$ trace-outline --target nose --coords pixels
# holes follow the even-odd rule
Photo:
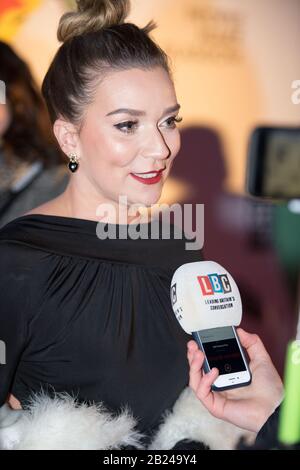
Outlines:
[[[170,157],[171,151],[159,129],[156,129],[149,137],[143,151],[143,156],[146,158],[150,158],[164,160]]]

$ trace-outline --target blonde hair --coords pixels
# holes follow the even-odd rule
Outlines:
[[[167,54],[159,47],[149,35],[152,30],[156,28],[156,24],[152,19],[145,27],[141,28],[134,24],[125,21],[130,11],[130,0],[77,0],[77,11],[64,14],[60,21],[57,34],[59,40],[63,43],[57,52],[47,72],[42,85],[42,92],[47,105],[52,124],[59,116],[76,124],[81,122],[85,107],[93,100],[96,86],[111,70],[127,70],[131,68],[137,68],[148,70],[157,67],[163,67],[172,79],[172,75]]]
[[[123,24],[130,12],[130,0],[77,0],[77,12],[66,12],[60,20],[57,35],[59,41],[64,42],[77,36],[91,32],[96,32],[103,28],[119,24]]]

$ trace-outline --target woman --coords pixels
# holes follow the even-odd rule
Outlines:
[[[78,1],[78,12],[66,14],[61,20],[57,36],[63,42],[44,79],[42,90],[60,147],[69,158],[70,180],[66,190],[59,196],[9,223],[0,232],[1,265],[0,284],[2,293],[0,323],[1,339],[7,344],[7,364],[1,367],[0,406],[9,396],[12,407],[25,407],[32,393],[42,390],[49,392],[66,392],[77,397],[79,402],[102,402],[113,412],[128,404],[139,422],[140,431],[149,435],[158,424],[163,412],[172,405],[188,381],[188,365],[185,352],[188,337],[181,329],[173,313],[169,298],[170,281],[174,270],[182,263],[202,259],[199,251],[184,251],[185,240],[141,239],[99,239],[96,232],[100,218],[102,226],[112,227],[128,218],[128,224],[150,228],[151,222],[146,223],[134,205],[149,207],[157,202],[180,145],[179,132],[176,126],[178,105],[165,54],[148,36],[153,24],[141,29],[124,21],[129,11],[129,1]],[[105,204],[116,210],[116,217],[102,213]],[[119,204],[119,196],[127,197],[127,204]],[[128,112],[115,112],[120,108],[131,108]],[[156,178],[146,179],[150,171]],[[151,399],[146,399],[151,387]]]
[[[5,100],[0,105],[0,227],[18,216],[44,202],[51,199],[59,194],[65,189],[68,177],[67,173],[62,165],[62,156],[52,134],[49,117],[44,103],[35,83],[31,73],[27,65],[8,44],[0,41],[0,60],[1,66],[0,79],[5,85]]]
[[[8,224],[0,233],[1,264],[0,283],[4,295],[1,301],[0,332],[7,346],[7,364],[1,370],[0,406],[10,396],[10,405],[25,407],[31,394],[43,388],[50,396],[54,392],[67,392],[75,396],[79,402],[103,402],[112,414],[128,404],[138,422],[138,429],[149,438],[159,425],[163,414],[172,407],[181,392],[188,384],[188,365],[186,347],[189,338],[180,327],[173,313],[169,296],[170,283],[174,270],[184,263],[201,260],[201,251],[185,249],[185,239],[167,239],[100,239],[95,235],[107,229],[138,227],[149,230],[151,222],[145,223],[138,206],[150,207],[159,200],[163,186],[180,146],[180,137],[176,124],[179,107],[166,55],[148,35],[154,26],[152,22],[142,29],[124,21],[129,11],[129,0],[106,1],[78,0],[78,12],[65,14],[60,21],[57,37],[63,42],[47,72],[42,88],[52,121],[55,135],[63,152],[68,156],[71,179],[63,194]],[[126,198],[126,202],[119,202],[120,195]]]

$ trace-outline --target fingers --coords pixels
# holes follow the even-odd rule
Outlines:
[[[7,402],[12,409],[18,410],[22,409],[22,407],[20,402],[14,395],[10,394],[9,394],[7,401]]]
[[[195,350],[199,349],[197,344],[196,341],[192,340],[190,340],[187,344],[187,346],[188,350],[193,351],[197,351]]]
[[[202,374],[202,368],[205,356],[203,352],[199,350],[197,343],[194,341],[189,341],[187,347],[188,345],[188,358],[190,367],[189,376],[189,385],[200,400],[207,408],[211,412],[213,412],[214,404],[215,397],[211,390],[212,385],[218,376],[219,372],[217,368],[213,368],[208,374]]]
[[[241,328],[237,328],[237,332],[240,340],[243,347],[247,350],[250,360],[257,360],[270,359],[269,355],[266,350],[259,336],[255,334],[251,334],[247,332]]]
[[[202,371],[201,371],[204,360],[204,355],[201,351],[197,350],[199,351],[195,351],[189,360],[190,369],[189,372],[189,386],[195,391],[196,391],[200,383],[200,381],[202,377]]]
[[[187,355],[189,362],[190,363],[194,356],[194,353],[199,350],[197,343],[193,340],[192,340],[187,343]]]
[[[211,387],[214,382],[218,376],[219,372],[217,368],[212,368],[208,374],[204,374],[200,381],[200,382],[196,391],[196,394],[199,399],[208,407],[209,410],[213,404],[213,394],[211,390]]]

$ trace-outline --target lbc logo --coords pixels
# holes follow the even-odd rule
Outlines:
[[[197,276],[200,286],[202,293],[204,296],[208,295],[212,295],[216,293],[222,293],[226,294],[232,291],[230,283],[227,274],[221,274],[221,275],[214,273],[216,274],[212,274],[205,276]]]

